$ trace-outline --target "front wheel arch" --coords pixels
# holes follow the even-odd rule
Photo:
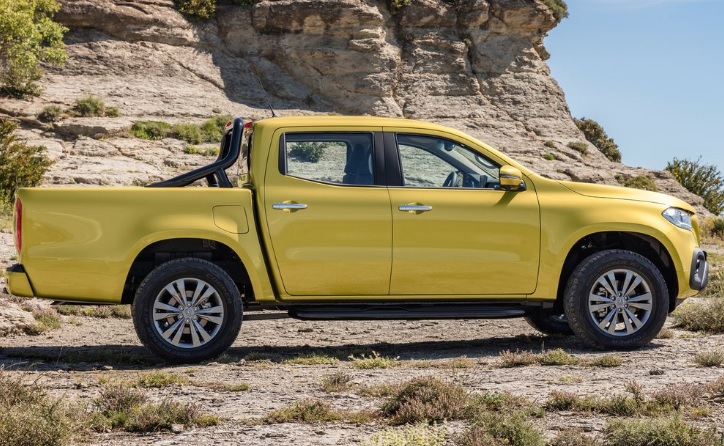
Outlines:
[[[588,257],[605,249],[619,249],[634,252],[644,257],[656,266],[664,277],[669,295],[669,313],[676,308],[676,300],[679,290],[677,273],[671,256],[666,248],[660,241],[653,237],[645,234],[632,232],[600,232],[587,235],[575,243],[568,253],[560,274],[556,299],[554,306],[555,312],[564,313],[564,296],[565,288],[574,269]]]

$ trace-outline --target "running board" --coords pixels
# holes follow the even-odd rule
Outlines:
[[[305,320],[392,320],[396,319],[407,320],[434,319],[473,319],[512,318],[524,316],[526,312],[521,306],[507,305],[446,304],[448,305],[384,305],[354,306],[339,305],[319,306],[301,306],[289,308],[289,317]]]

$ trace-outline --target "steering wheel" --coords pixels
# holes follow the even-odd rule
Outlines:
[[[448,174],[448,175],[443,184],[443,187],[454,187],[456,186],[458,177],[458,173],[454,171],[453,171]]]

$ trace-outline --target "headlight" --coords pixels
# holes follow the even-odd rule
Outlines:
[[[690,213],[681,209],[672,207],[667,209],[662,213],[663,217],[676,226],[680,228],[688,230],[692,230],[692,222]]]

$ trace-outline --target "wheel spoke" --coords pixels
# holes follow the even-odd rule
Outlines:
[[[192,324],[189,327],[191,333],[192,343],[193,346],[196,347],[200,346],[200,342],[198,334],[196,325]]]
[[[608,297],[599,295],[594,293],[590,293],[589,296],[589,303],[592,302],[604,302],[613,303],[614,301],[615,300]]]
[[[594,312],[606,309],[612,306],[612,304],[610,303],[606,303],[602,304],[589,304],[589,311]]]
[[[176,289],[174,288],[173,283],[169,283],[164,289],[181,305],[185,304],[185,303],[181,298],[178,293]]]
[[[619,315],[618,311],[614,309],[612,312],[614,316],[613,317],[607,331],[608,331],[609,334],[614,334],[616,330],[616,327],[618,323],[618,315]]]
[[[633,333],[635,331],[631,323],[631,321],[629,317],[630,313],[627,309],[626,311],[626,315],[622,314],[622,318],[623,318],[626,329],[626,333],[629,334]]]
[[[192,297],[191,304],[193,306],[197,305],[198,300],[200,295],[203,290],[207,285],[205,282],[198,281]]]
[[[179,308],[175,306],[169,305],[165,303],[156,301],[154,304],[154,310],[165,310],[169,312],[175,313],[179,313]]]
[[[611,296],[616,296],[617,292],[615,289],[615,284],[616,282],[614,273],[611,271],[606,275],[601,277],[598,282],[602,285]]]
[[[641,328],[643,326],[643,322],[636,317],[630,310],[626,309],[625,310],[625,311],[628,316],[631,320],[631,321],[636,328],[637,329]]]
[[[212,316],[204,314],[198,314],[198,317],[201,318],[205,319],[215,324],[221,324],[223,321],[223,317],[219,316]]]
[[[645,301],[646,302],[651,302],[652,298],[651,292],[647,292],[638,296],[631,297],[628,299],[628,303],[639,302]]]
[[[632,308],[637,308],[642,310],[649,311],[653,308],[651,303],[629,303],[629,307]]]
[[[605,329],[608,323],[613,317],[616,313],[616,309],[612,309],[606,316],[599,324],[599,328],[604,329]]]
[[[623,288],[624,292],[623,293],[624,296],[629,296],[642,281],[643,280],[641,276],[636,275],[636,277],[634,281],[630,286],[629,288]]]
[[[175,323],[171,325],[168,329],[161,334],[164,339],[169,340],[169,337],[178,329],[179,332],[182,331],[183,319],[178,319]],[[181,326],[181,329],[178,328]]]
[[[203,339],[204,343],[210,341],[211,337],[205,329],[198,323],[199,322],[195,320],[191,323],[193,323],[193,325],[196,329]]]
[[[180,312],[169,312],[163,313],[159,312],[155,312],[154,314],[153,312],[153,319],[156,321],[179,316]]]
[[[627,290],[629,289],[629,285],[634,274],[632,271],[626,271],[626,274],[624,282],[621,288],[621,290]],[[624,296],[628,293],[624,292]]]

